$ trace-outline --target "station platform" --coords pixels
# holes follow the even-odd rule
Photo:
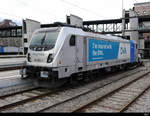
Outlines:
[[[150,62],[150,59],[142,59],[143,62]]]
[[[6,58],[0,58],[0,68],[16,67],[21,66],[22,66],[25,61],[26,58],[24,57],[6,57],[8,58],[4,57]]]
[[[144,64],[147,68],[150,68],[150,59],[142,59],[142,60]]]
[[[0,55],[0,59],[3,58],[25,58],[27,56],[25,55]]]

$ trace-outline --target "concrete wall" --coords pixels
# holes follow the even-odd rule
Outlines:
[[[150,15],[150,2],[142,2],[144,3],[140,3],[134,4],[135,8],[135,10],[137,13],[137,14],[141,16],[146,15]]]
[[[28,50],[28,48],[32,35],[35,30],[40,28],[41,26],[40,22],[29,19],[25,19],[27,20],[23,20],[23,25],[22,30],[23,28],[22,32],[23,38],[22,44],[23,42],[24,53],[22,54],[26,54]]]
[[[140,39],[139,42],[139,47],[140,49],[144,49],[145,47],[145,40],[144,39]]]
[[[137,15],[133,10],[129,10],[129,15],[130,17],[134,17],[136,18],[131,18],[129,19],[130,23],[130,30],[132,30],[130,33],[130,39],[136,41],[138,45],[138,49],[139,47],[139,34],[137,30],[138,30],[139,26],[138,18],[134,16],[138,16]]]
[[[24,30],[24,27],[23,27],[23,39],[27,39],[27,42],[23,42],[24,45],[24,47],[28,47],[29,43],[31,39],[32,34],[35,30],[40,28],[40,22],[35,21],[30,19],[26,19],[26,20],[24,20],[25,24],[26,24],[26,30]],[[27,32],[25,33],[25,31]],[[23,25],[23,26],[25,26]],[[23,23],[24,24],[24,23]]]

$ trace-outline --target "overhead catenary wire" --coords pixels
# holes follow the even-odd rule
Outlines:
[[[72,6],[82,10],[86,12],[90,13],[96,16],[99,16],[105,18],[109,18],[104,16],[103,16],[96,12],[86,8],[82,7],[81,7],[78,5],[66,0],[58,0],[64,3]]]
[[[49,11],[45,10],[35,7],[34,6],[34,10],[31,4],[28,4],[30,3],[23,0],[17,0],[17,2],[19,2],[21,4],[25,4],[29,10],[30,8],[32,12],[33,11],[38,11],[49,15],[47,16],[51,18],[48,18],[48,20],[51,20],[53,17],[55,19],[59,17],[53,13]],[[4,9],[0,9],[0,13],[8,16],[13,17],[24,19],[28,18],[27,17],[14,14],[6,12],[6,10]],[[33,18],[34,16],[35,15],[30,16]],[[34,19],[35,19],[35,18],[34,17]]]
[[[40,11],[44,12],[45,13],[50,14],[56,17],[57,17],[54,13],[50,12],[49,11],[38,8],[37,7],[36,10]],[[30,4],[27,2],[23,0],[16,0],[22,4],[26,4],[26,6],[32,7],[31,4]],[[31,10],[35,10],[35,9],[31,8],[33,9]],[[34,6],[34,8],[35,8],[35,7]]]
[[[30,8],[33,10],[42,12],[48,14],[49,17],[53,18],[53,17],[57,18],[59,17],[50,10],[45,10],[38,7],[39,8],[33,7],[37,9],[32,9],[31,3],[30,5],[28,2],[20,0],[16,0],[19,2],[22,2],[26,4],[28,7],[29,5],[29,9]],[[50,13],[50,11],[51,11],[51,12]]]
[[[137,0],[133,0],[137,3],[139,2]]]
[[[5,9],[0,9],[0,13],[8,16],[12,16],[18,18],[23,18],[23,17],[10,13],[9,13],[5,11],[3,10]]]

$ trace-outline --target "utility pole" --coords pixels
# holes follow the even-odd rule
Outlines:
[[[124,0],[122,0],[122,12],[124,8]]]
[[[124,0],[122,0],[122,35],[124,38],[125,34],[125,13],[124,4]]]
[[[24,25],[25,21],[26,20],[22,19],[22,50],[21,48],[23,55],[25,55],[24,50],[24,33],[25,35],[24,30],[25,23]]]

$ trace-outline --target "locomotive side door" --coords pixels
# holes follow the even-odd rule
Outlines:
[[[75,57],[76,61],[76,71],[79,72],[84,70],[84,37],[80,36],[77,36],[76,39],[76,59]]]

